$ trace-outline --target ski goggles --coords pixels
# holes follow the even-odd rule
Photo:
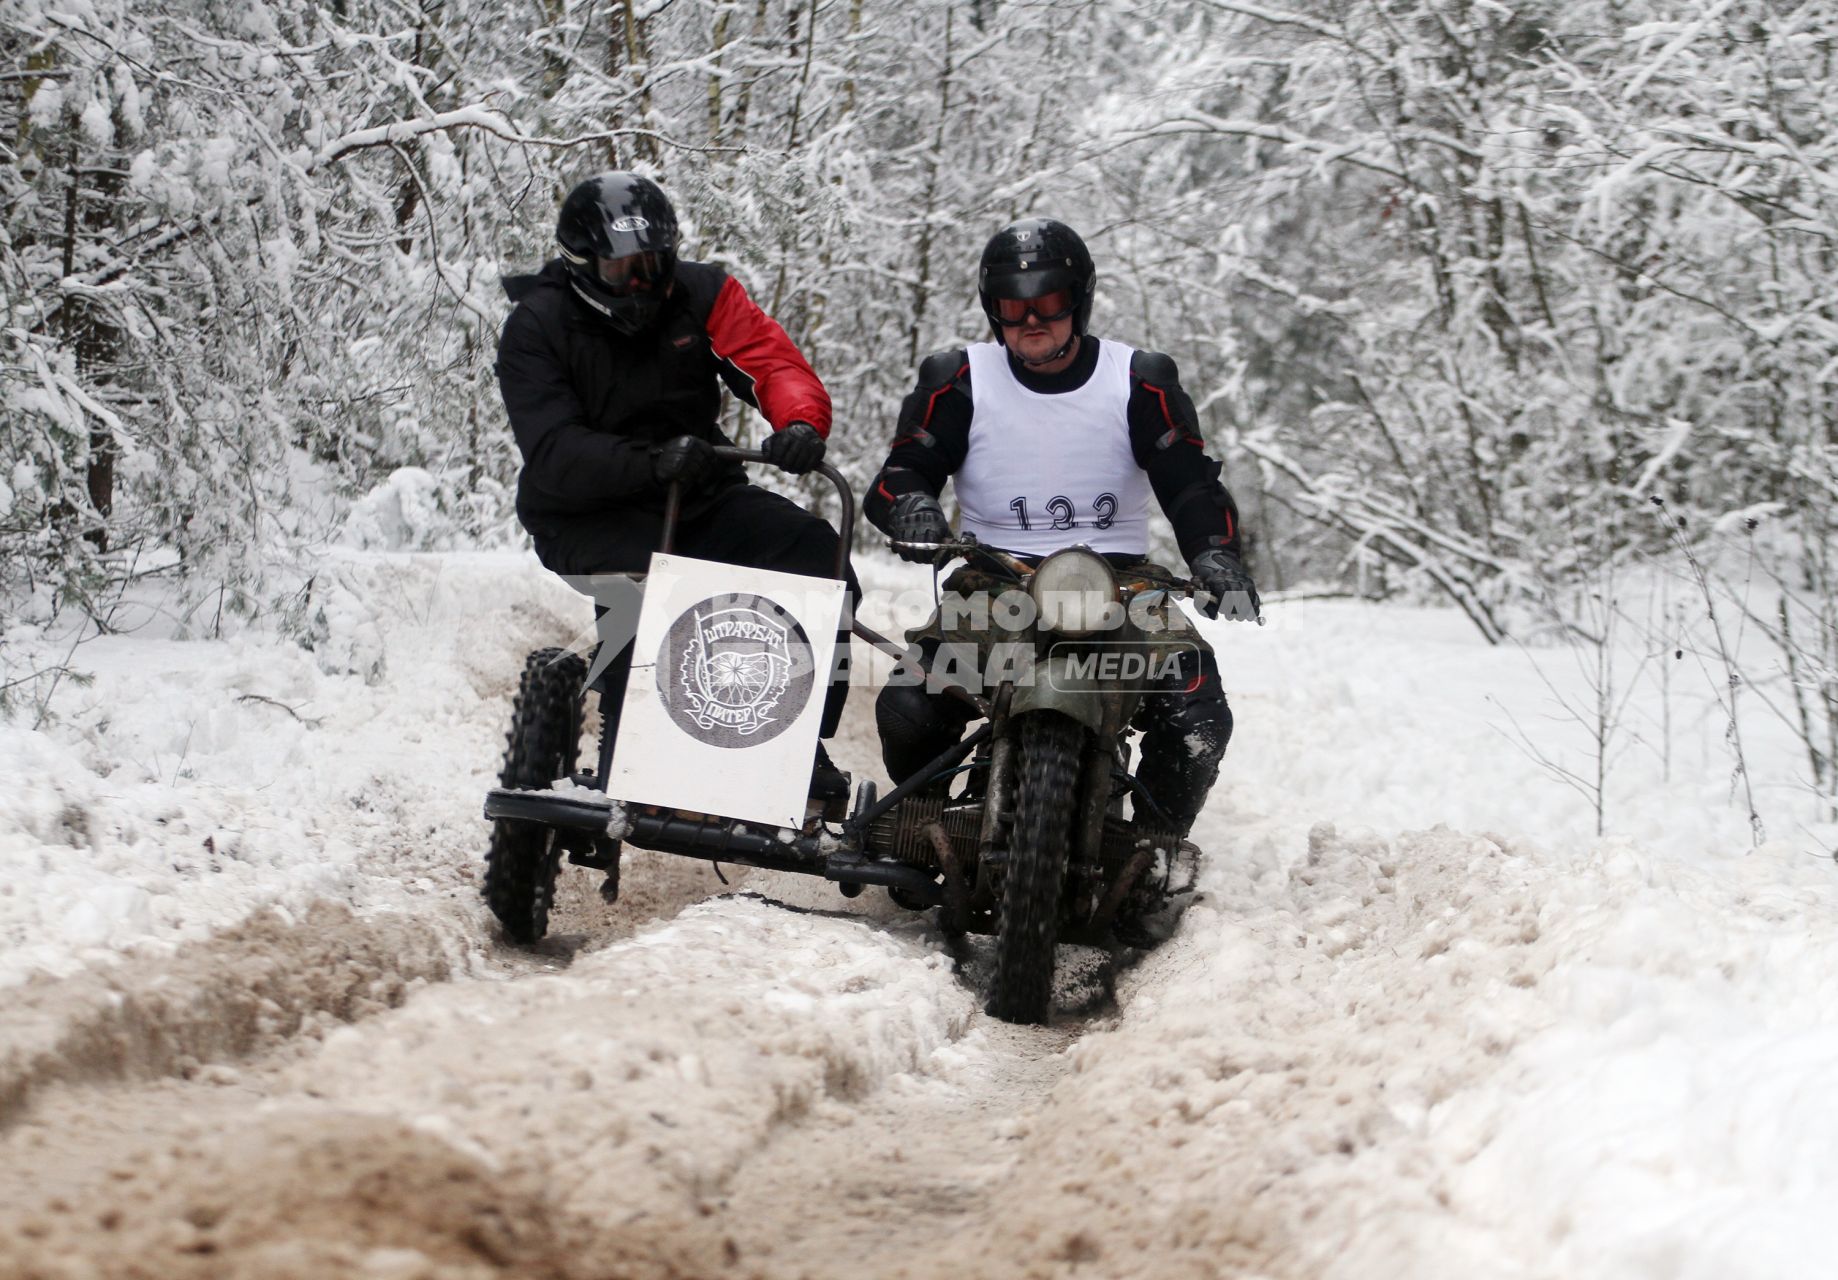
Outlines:
[[[1040,296],[1028,298],[999,298],[995,300],[996,314],[1004,326],[1022,325],[1031,312],[1038,323],[1051,323],[1072,315],[1076,307],[1071,290],[1061,289]]]
[[[653,292],[668,278],[669,270],[667,255],[659,252],[643,252],[614,258],[595,258],[596,270],[600,282],[614,296],[624,296],[637,292]]]

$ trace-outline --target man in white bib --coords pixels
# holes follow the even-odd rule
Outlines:
[[[963,530],[982,543],[1033,559],[1081,543],[1122,564],[1146,559],[1151,499],[1164,511],[1194,577],[1209,592],[1208,615],[1255,620],[1260,607],[1254,582],[1242,563],[1237,507],[1220,480],[1220,464],[1207,456],[1194,409],[1173,360],[1088,333],[1096,276],[1088,250],[1074,230],[1056,220],[1033,218],[1011,224],[988,241],[979,268],[979,296],[996,341],[934,354],[921,363],[916,389],[905,399],[890,454],[864,505],[868,519],[897,542],[934,543],[952,536],[939,496],[948,479],[955,483]],[[1232,721],[1212,652],[1202,641],[1143,703],[1141,762],[1136,779],[1184,834],[1202,808],[1231,735]],[[897,784],[958,740],[973,714],[963,704],[913,684],[889,684],[876,706],[885,764]],[[928,664],[939,642],[920,640]],[[901,551],[908,559],[927,560],[930,553]]]

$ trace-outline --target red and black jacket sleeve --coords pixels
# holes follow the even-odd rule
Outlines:
[[[961,348],[928,356],[920,367],[916,387],[904,398],[888,459],[868,490],[863,512],[874,526],[889,533],[888,521],[894,502],[904,494],[922,492],[939,497],[947,480],[958,470],[967,455],[973,406],[967,353]]]
[[[826,439],[830,431],[832,407],[828,393],[807,361],[779,324],[765,313],[733,277],[724,278],[705,323],[712,351],[722,363],[722,375],[737,395],[759,408],[776,432],[795,422],[808,422]]]
[[[1221,480],[1222,464],[1207,456],[1193,401],[1181,386],[1176,361],[1160,352],[1136,351],[1131,360],[1128,414],[1132,450],[1137,463],[1147,472],[1155,496],[1174,531],[1182,555],[1190,561],[1201,552],[1218,546],[1241,555],[1237,505]]]

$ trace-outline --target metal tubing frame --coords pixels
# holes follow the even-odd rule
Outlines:
[[[856,501],[847,480],[838,469],[827,463],[821,463],[815,470],[829,480],[836,489],[841,509],[837,556],[833,578],[846,581],[852,550],[856,520]],[[673,551],[676,531],[680,518],[682,499],[682,486],[673,480],[667,488],[663,527],[659,551],[667,555]],[[766,463],[763,451],[743,449],[735,446],[714,446],[714,453],[719,458],[748,463]]]
[[[969,705],[985,718],[991,714],[991,704],[988,699],[972,693],[964,687],[946,682],[929,671],[921,670],[922,679],[928,689],[954,698]],[[851,621],[851,632],[897,661],[904,661],[908,651],[856,619]]]
[[[620,839],[672,855],[821,877],[833,881],[900,887],[934,906],[944,898],[934,874],[920,867],[848,853],[825,853],[822,835],[794,835],[790,841],[780,839],[781,828],[681,817],[674,812],[646,813],[624,805],[625,826]],[[557,794],[498,788],[488,793],[484,808],[486,819],[523,821],[604,835],[615,801],[600,805]]]

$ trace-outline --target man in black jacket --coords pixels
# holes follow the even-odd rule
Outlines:
[[[517,306],[502,329],[496,368],[509,419],[523,459],[516,510],[545,566],[564,576],[643,571],[660,543],[668,484],[679,484],[684,496],[674,549],[686,556],[824,578],[834,574],[838,535],[828,524],[784,498],[747,483],[743,465],[717,458],[714,447],[732,443],[718,427],[722,383],[765,415],[774,430],[762,447],[768,461],[795,475],[815,469],[824,457],[831,412],[828,395],[808,363],[781,328],[717,265],[679,260],[675,211],[655,182],[635,174],[611,171],[577,185],[562,205],[556,230],[561,254],[534,275],[505,281]],[[832,765],[820,744],[811,795],[827,799],[847,793],[847,777]],[[820,732],[826,739],[836,731],[848,690],[845,679],[831,683]],[[608,672],[608,706],[617,707],[631,662],[629,646]],[[852,571],[848,576],[851,602],[860,596]]]
[[[939,497],[947,480],[954,483],[964,529],[984,543],[1032,559],[1081,543],[1122,564],[1142,561],[1147,554],[1150,505],[1159,505],[1202,588],[1208,615],[1253,620],[1260,610],[1255,585],[1242,562],[1237,509],[1201,436],[1196,413],[1171,358],[1088,333],[1096,276],[1087,247],[1071,228],[1055,220],[1031,217],[1005,228],[989,240],[980,263],[978,291],[996,341],[931,355],[921,364],[916,388],[905,399],[890,453],[865,502],[865,513],[907,559],[928,560],[933,553],[900,545],[936,543],[952,536]],[[1139,783],[1184,835],[1205,803],[1233,728],[1211,648],[1198,643],[1181,657],[1181,671],[1145,697]],[[959,703],[911,683],[892,683],[876,705],[885,765],[898,783],[959,739],[973,713]],[[927,665],[938,646],[935,636],[920,641]]]

